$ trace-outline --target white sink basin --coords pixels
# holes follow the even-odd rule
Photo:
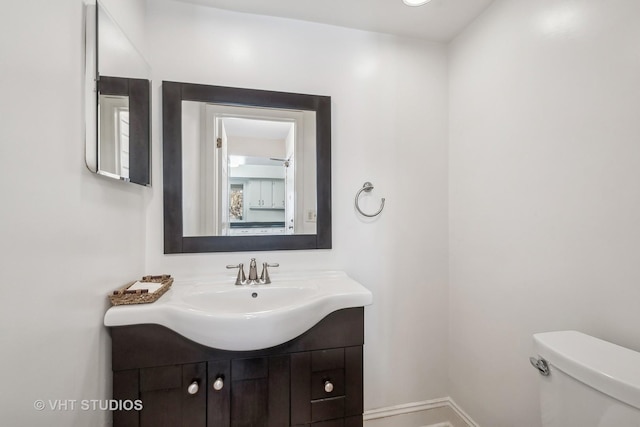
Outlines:
[[[141,324],[157,324],[167,327],[191,340],[212,348],[239,351],[255,350],[272,347],[286,342],[304,333],[329,314],[340,309],[370,305],[373,301],[371,292],[342,272],[315,272],[302,275],[272,274],[272,283],[268,285],[234,286],[234,276],[207,280],[175,282],[170,290],[157,301],[150,304],[115,306],[107,311],[104,322],[108,327]]]
[[[293,307],[307,299],[312,298],[318,293],[316,288],[293,286],[241,286],[231,288],[218,286],[214,289],[210,286],[204,285],[202,289],[196,290],[183,297],[184,302],[198,309],[219,313],[238,314],[251,314]]]

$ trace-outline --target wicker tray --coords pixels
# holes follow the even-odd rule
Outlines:
[[[162,286],[154,292],[149,292],[145,289],[135,290],[129,290],[129,287],[136,283],[136,281],[131,282],[122,288],[114,291],[109,297],[112,305],[117,305],[138,304],[151,303],[155,301],[159,298],[169,289],[173,282],[173,278],[169,275],[159,275],[157,276],[144,276],[139,282],[160,283]]]

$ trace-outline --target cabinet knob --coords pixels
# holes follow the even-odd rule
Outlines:
[[[194,381],[188,386],[187,390],[190,395],[196,395],[199,390],[199,388],[198,381]]]
[[[326,380],[324,384],[324,389],[326,393],[331,393],[334,389],[334,387],[332,383],[328,380]]]
[[[219,391],[223,389],[224,383],[222,377],[218,377],[214,382],[213,385],[213,389],[217,391]]]

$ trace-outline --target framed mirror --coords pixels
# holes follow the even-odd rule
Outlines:
[[[331,248],[331,97],[164,81],[162,85],[163,127],[164,243],[165,253],[181,253]]]
[[[106,9],[100,2],[87,6],[85,52],[85,116],[86,132],[85,139],[86,165],[92,172],[115,179],[147,186],[150,184],[150,68],[140,53]]]

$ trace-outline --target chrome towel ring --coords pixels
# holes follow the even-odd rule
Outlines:
[[[364,191],[369,192],[375,188],[371,182],[365,182],[362,187],[357,193],[355,197],[355,207],[358,212],[362,215],[366,217],[374,217],[380,214],[384,208],[385,202],[385,198],[381,198],[381,205],[378,211],[372,214],[368,214],[362,211],[359,206],[359,200],[360,194]]]

